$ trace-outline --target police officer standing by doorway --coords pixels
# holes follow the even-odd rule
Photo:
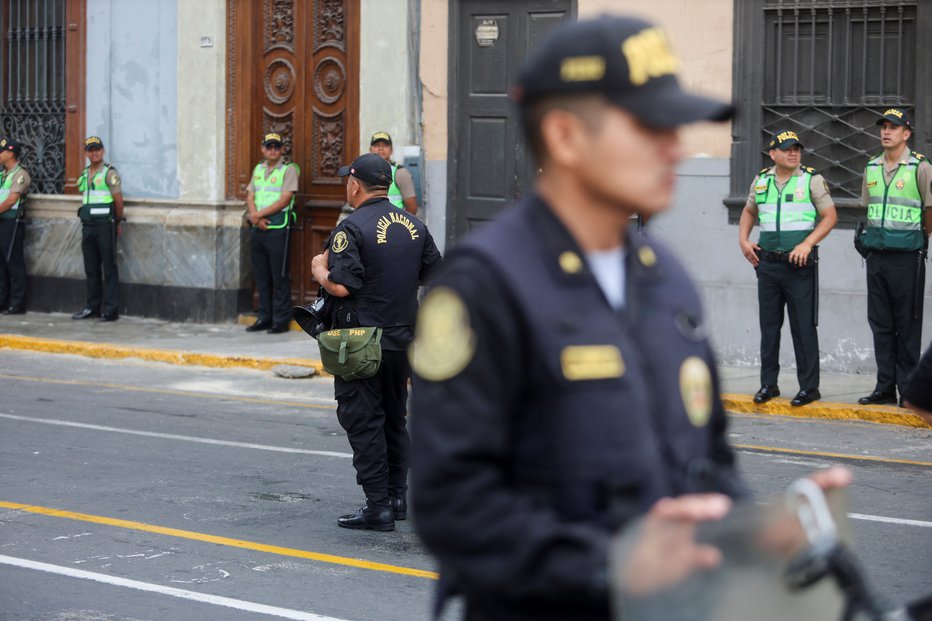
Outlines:
[[[370,152],[378,154],[390,164],[392,172],[392,182],[388,190],[388,200],[397,207],[404,209],[412,215],[416,215],[418,211],[417,197],[411,173],[404,167],[394,162],[391,158],[393,152],[392,137],[386,132],[376,132],[372,137],[370,143]]]
[[[913,128],[907,113],[894,107],[886,110],[878,121],[883,152],[869,161],[864,174],[861,201],[867,208],[867,226],[859,241],[867,253],[867,315],[873,335],[877,374],[874,392],[858,400],[860,404],[896,404],[899,390],[901,407],[903,392],[919,360],[928,236],[932,230],[932,166],[924,156],[909,149],[908,142]]]
[[[24,204],[31,182],[30,173],[20,165],[21,145],[10,139],[0,139],[0,304],[3,314],[24,314],[26,310],[26,301],[27,278],[24,254],[24,230],[23,221],[25,208]]]
[[[100,316],[100,321],[116,321],[119,317],[119,282],[117,262],[117,240],[121,232],[124,209],[122,181],[116,169],[104,160],[105,148],[100,136],[90,136],[85,141],[85,152],[89,163],[77,181],[77,187],[82,195],[82,204],[78,212],[82,225],[82,251],[87,282],[87,296],[84,308],[72,315],[72,319],[79,320]]]
[[[340,169],[338,175],[347,177],[346,200],[355,210],[332,231],[326,252],[312,258],[312,271],[315,278],[336,300],[336,328],[381,327],[382,362],[378,372],[370,378],[349,380],[335,376],[334,385],[338,420],[346,432],[353,452],[353,464],[367,503],[354,513],[340,516],[337,524],[343,528],[388,531],[394,529],[394,521],[407,518],[407,480],[409,441],[406,424],[407,388],[410,372],[406,351],[412,339],[418,304],[417,293],[419,285],[426,283],[442,258],[427,227],[419,219],[400,210],[387,200],[387,192],[392,180],[391,164],[377,154],[366,153]]]
[[[419,535],[440,563],[439,599],[461,592],[468,620],[609,620],[608,560],[611,536],[635,516],[669,509],[688,522],[723,515],[742,488],[726,438],[726,420],[698,293],[677,259],[661,244],[634,232],[633,214],[665,211],[673,197],[677,164],[684,158],[677,128],[690,122],[729,119],[731,106],[682,91],[675,73],[678,64],[661,29],[634,18],[604,16],[558,26],[532,50],[513,92],[523,114],[526,137],[541,171],[531,193],[456,246],[423,301],[411,354],[415,377],[412,398],[412,503]]]
[[[791,401],[792,406],[802,406],[821,398],[819,389],[818,302],[818,245],[837,223],[837,213],[825,180],[811,168],[800,165],[803,147],[795,131],[778,131],[769,143],[769,154],[775,165],[760,171],[753,182],[739,222],[739,245],[744,256],[756,268],[758,283],[759,319],[761,332],[761,387],[754,397],[754,403],[763,403],[780,394],[778,386],[780,344],[785,308],[788,312],[797,368],[799,391]],[[749,238],[755,221],[760,229],[760,240],[755,245]]]
[[[264,330],[271,334],[283,333],[289,330],[291,318],[291,288],[289,254],[290,227],[294,219],[293,207],[300,173],[298,166],[293,163],[286,163],[283,158],[283,142],[280,134],[270,132],[264,136],[261,149],[264,160],[255,166],[247,191],[247,216],[251,225],[250,236],[250,256],[259,299],[258,318],[246,331],[253,332]]]

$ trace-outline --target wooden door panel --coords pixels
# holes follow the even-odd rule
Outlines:
[[[285,156],[300,166],[301,173],[295,207],[297,222],[291,233],[290,252],[293,298],[296,303],[309,302],[317,293],[317,284],[310,274],[310,259],[321,250],[338,217],[344,194],[342,180],[336,176],[337,168],[354,156],[358,139],[358,98],[359,0],[228,0],[227,171],[226,196],[243,200],[252,168],[261,158],[259,142],[263,133],[276,132],[283,136]]]

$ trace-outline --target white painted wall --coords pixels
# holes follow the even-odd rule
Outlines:
[[[180,187],[180,197],[184,199],[216,201],[224,199],[225,154],[226,58],[226,0],[179,0],[177,20],[178,56],[178,122],[177,133],[178,155],[177,171]],[[202,47],[202,37],[212,37],[213,47]]]

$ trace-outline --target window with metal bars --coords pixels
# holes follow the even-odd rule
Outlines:
[[[66,66],[65,26],[66,18],[66,0],[1,0],[0,5],[0,31],[4,35],[0,47],[0,133],[24,144],[21,160],[32,176],[31,193],[63,193],[65,180],[65,126],[66,104],[65,82]]]
[[[725,201],[731,208],[743,205],[751,180],[760,168],[771,164],[765,147],[776,130],[796,130],[805,146],[804,163],[814,168],[828,179],[836,203],[844,207],[857,207],[866,160],[880,151],[876,122],[886,107],[906,109],[917,126],[912,142],[916,150],[928,149],[930,135],[929,70],[932,65],[932,46],[922,43],[922,34],[932,30],[932,2],[920,0],[735,0],[735,63],[734,96],[740,107],[733,128],[731,198]]]

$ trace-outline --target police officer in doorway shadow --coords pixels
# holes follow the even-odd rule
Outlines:
[[[769,144],[769,154],[775,165],[764,169],[755,177],[739,221],[739,244],[744,257],[756,268],[758,284],[759,318],[761,334],[761,387],[754,397],[754,403],[763,403],[780,394],[778,386],[780,343],[785,307],[789,317],[796,362],[799,391],[791,401],[792,406],[803,406],[821,398],[819,389],[818,302],[818,245],[837,223],[837,214],[826,181],[811,168],[801,165],[801,156],[804,148],[795,131],[784,130],[776,133]],[[757,245],[749,240],[755,221],[761,230]]]
[[[19,162],[22,146],[11,139],[0,139],[0,305],[3,314],[24,314],[26,309],[27,274],[24,253],[24,225],[25,199],[31,184],[31,175]]]
[[[289,256],[290,228],[294,220],[293,207],[298,185],[300,171],[296,164],[284,161],[282,136],[276,133],[268,133],[263,138],[262,147],[263,161],[256,165],[247,189],[247,215],[250,225],[250,255],[258,296],[259,307],[257,320],[245,330],[249,332],[265,331],[270,334],[284,333],[290,329],[291,313],[291,286]]]
[[[634,233],[633,214],[656,214],[669,207],[683,151],[677,128],[701,120],[723,121],[731,116],[731,106],[682,91],[675,73],[678,64],[661,29],[634,18],[605,16],[558,26],[530,53],[513,93],[523,115],[528,142],[541,169],[532,192],[454,248],[423,301],[411,354],[413,367],[411,497],[417,532],[440,563],[439,603],[455,592],[464,595],[466,620],[582,621],[611,619],[607,562],[612,535],[636,516],[647,513],[649,523],[671,518],[688,524],[725,515],[731,498],[745,495],[728,442],[718,378],[698,294],[679,261],[659,241]],[[716,563],[715,557],[679,548],[673,556],[696,568]]]
[[[860,404],[895,404],[900,393],[900,406],[904,406],[902,396],[920,357],[926,262],[929,235],[932,231],[932,166],[924,155],[910,150],[908,142],[914,128],[906,112],[895,107],[886,110],[878,121],[883,152],[870,160],[865,169],[861,200],[867,209],[867,226],[859,240],[866,256],[867,282],[867,316],[873,336],[877,374],[874,392],[858,400]]]
[[[347,178],[346,200],[355,210],[336,226],[328,241],[328,250],[312,259],[312,276],[335,298],[335,328],[382,327],[382,359],[380,369],[373,377],[350,380],[334,377],[334,386],[338,420],[346,432],[353,452],[353,464],[367,503],[354,513],[341,516],[336,523],[342,528],[393,531],[396,521],[407,518],[407,483],[409,440],[407,429],[407,386],[410,370],[406,351],[412,339],[418,305],[417,292],[443,260],[427,227],[418,218],[399,209],[387,199],[387,191],[392,182],[392,169],[387,161],[375,153],[366,153],[338,170],[339,176]]]
[[[409,213],[416,215],[418,211],[417,198],[412,175],[405,167],[395,162],[391,159],[393,152],[393,145],[391,136],[386,132],[379,131],[372,135],[370,142],[370,152],[378,154],[390,164],[392,172],[392,182],[388,190],[388,200],[397,207],[403,209]]]
[[[117,261],[117,241],[122,232],[124,206],[121,177],[112,165],[103,160],[106,152],[100,136],[90,136],[85,141],[85,153],[89,163],[77,181],[77,187],[82,196],[82,204],[78,211],[82,226],[82,251],[87,282],[87,296],[84,308],[71,316],[73,320],[81,320],[99,316],[101,321],[116,321],[119,317],[119,281]]]

